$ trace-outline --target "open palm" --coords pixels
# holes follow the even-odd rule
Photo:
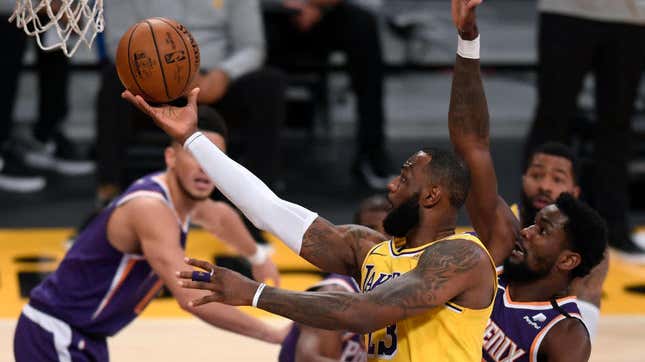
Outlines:
[[[145,101],[141,96],[132,94],[128,89],[122,93],[122,97],[130,102],[153,119],[155,123],[174,139],[183,144],[185,140],[197,130],[197,99],[199,92],[199,88],[194,88],[188,95],[188,101],[186,105],[182,107],[178,107],[170,105],[152,106]]]

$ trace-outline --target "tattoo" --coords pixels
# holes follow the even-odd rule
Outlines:
[[[474,136],[480,139],[488,139],[489,133],[489,112],[480,73],[480,60],[467,59],[457,56],[454,70],[449,111],[449,124],[450,132],[452,137],[469,136]]]
[[[391,283],[385,288],[380,288],[375,291],[374,302],[381,305],[387,305],[400,308],[403,318],[448,302],[458,295],[447,295],[445,290],[446,284],[454,280],[456,276],[470,271],[480,262],[481,258],[485,256],[482,249],[471,241],[463,240],[452,240],[440,242],[426,249],[420,257],[417,267],[410,274],[410,283],[403,283],[399,286],[394,285],[398,283]]]
[[[438,243],[430,247],[421,255],[417,267],[412,271],[383,284],[376,289],[367,293],[325,292],[293,292],[267,287],[260,298],[259,307],[273,313],[281,315],[300,323],[318,328],[333,329],[344,329],[360,333],[376,330],[387,325],[420,313],[451,300],[460,293],[460,288],[451,283],[455,277],[472,270],[485,255],[480,247],[467,240],[452,240]]]
[[[335,272],[348,275],[355,275],[360,271],[360,267],[367,251],[376,243],[386,239],[383,235],[371,229],[356,225],[335,226],[325,219],[318,217],[308,229],[304,235],[300,255],[311,263],[328,272]]]
[[[357,293],[343,292],[293,292],[267,287],[261,296],[259,303],[259,307],[272,313],[284,316],[296,322],[317,328],[321,328],[333,330],[338,329],[346,329],[347,325],[343,324],[348,320],[345,316],[352,306],[358,305],[357,301],[361,295]]]

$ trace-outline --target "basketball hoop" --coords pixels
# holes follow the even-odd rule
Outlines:
[[[16,0],[16,5],[9,21],[15,21],[16,26],[23,29],[27,35],[35,37],[39,47],[44,50],[51,50],[60,48],[66,56],[71,57],[76,51],[81,43],[85,43],[90,48],[98,32],[102,32],[104,27],[103,14],[103,0]]]

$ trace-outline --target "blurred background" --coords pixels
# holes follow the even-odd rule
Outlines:
[[[414,151],[426,146],[449,147],[447,119],[456,37],[448,0],[345,0],[369,16],[349,15],[349,20],[326,26],[328,33],[290,40],[282,29],[298,11],[284,8],[280,1],[260,1],[266,50],[263,65],[277,71],[284,86],[284,110],[273,129],[252,138],[270,138],[276,150],[269,163],[277,165],[261,176],[280,197],[302,205],[337,223],[350,223],[360,200],[372,194],[385,193],[386,181]],[[487,0],[478,12],[483,77],[491,115],[492,152],[498,175],[500,194],[510,203],[519,201],[525,148],[529,136],[540,139],[539,131],[530,132],[537,118],[560,117],[555,123],[567,125],[557,139],[570,145],[590,169],[594,169],[596,147],[617,151],[613,164],[624,164],[626,172],[610,172],[605,186],[594,185],[594,171],[581,173],[585,199],[593,204],[606,185],[621,189],[626,214],[611,214],[616,225],[614,249],[620,255],[612,265],[605,292],[604,314],[644,316],[645,310],[645,82],[640,82],[645,63],[645,5],[642,1],[625,1],[629,10],[593,8],[594,1],[577,1],[579,14],[563,5],[538,9],[536,0]],[[112,122],[119,129],[121,119],[96,120],[101,108],[99,95],[111,66],[110,36],[124,29],[110,30],[110,0],[106,0],[106,31],[89,50],[83,47],[70,59],[41,54],[30,37],[25,43],[17,68],[3,63],[2,82],[16,77],[16,88],[3,90],[2,98],[16,100],[5,107],[2,121],[14,125],[3,146],[4,165],[14,158],[30,184],[1,183],[4,171],[0,170],[0,287],[2,318],[16,316],[30,288],[54,267],[78,228],[130,182],[145,174],[164,167],[162,153],[166,140],[152,124],[138,123],[122,133],[101,139],[101,124]],[[251,135],[232,127],[232,156],[246,165],[257,163],[245,143]],[[598,146],[599,133],[605,134],[597,119],[609,113],[615,115],[619,129],[607,145]],[[573,53],[562,57],[579,63],[579,92],[574,89],[571,66],[547,54],[551,43]],[[296,279],[315,269],[277,253],[280,269]],[[105,183],[101,151],[112,144],[120,152],[110,160],[118,170],[118,178]],[[229,250],[202,239],[196,253],[225,262]],[[630,47],[611,49],[613,30],[619,39],[629,39]],[[589,22],[591,24],[560,24],[552,15]],[[271,243],[271,237],[253,230],[258,243]],[[566,44],[572,38],[589,45],[587,49]],[[620,84],[597,82],[595,72]],[[645,333],[644,322],[634,326],[634,335]],[[381,78],[382,96],[370,92],[380,86],[374,77]],[[546,105],[548,94],[563,102]],[[306,284],[296,280],[291,284],[286,284],[302,290]],[[43,252],[26,251],[27,245],[37,245]],[[374,23],[374,33],[365,34],[365,25]],[[461,214],[460,225],[468,227],[468,219]],[[564,103],[566,97],[576,99],[572,107]],[[634,355],[620,360],[639,360]],[[540,64],[540,48],[545,61]]]

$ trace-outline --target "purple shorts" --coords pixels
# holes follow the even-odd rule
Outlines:
[[[76,331],[65,323],[39,311],[27,305],[21,314],[14,334],[14,355],[16,362],[67,361],[79,362],[90,361],[109,361],[106,338],[91,338]]]

